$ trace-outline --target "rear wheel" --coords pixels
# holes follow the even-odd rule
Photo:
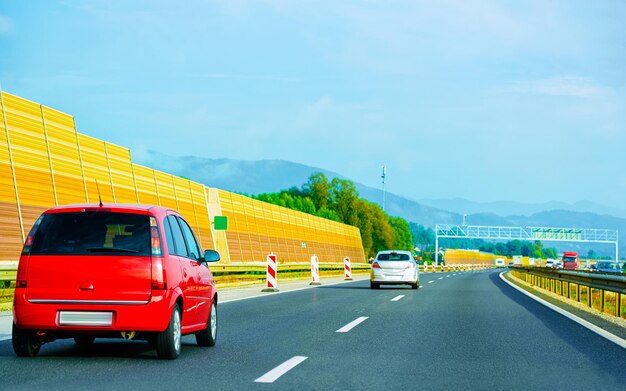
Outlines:
[[[34,331],[30,330],[22,329],[18,328],[15,324],[13,324],[12,333],[12,342],[14,351],[17,356],[22,357],[33,357],[37,355],[40,349],[41,344],[38,340]]]
[[[217,330],[217,308],[213,300],[210,311],[206,329],[203,330],[195,334],[196,338],[196,341],[199,346],[213,346],[216,344]]]
[[[173,311],[168,327],[163,333],[159,333],[156,338],[156,349],[158,358],[163,359],[175,359],[179,356],[181,348],[181,318],[179,305],[176,304]]]
[[[95,340],[95,336],[83,335],[77,335],[74,339],[75,343],[80,346],[87,346],[93,344]]]
[[[411,288],[414,289],[418,289],[419,285],[419,283],[417,282],[412,284],[411,283]]]
[[[380,284],[378,283],[370,282],[370,288],[373,289],[378,289],[380,288]]]

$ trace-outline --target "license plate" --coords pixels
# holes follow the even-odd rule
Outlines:
[[[112,326],[113,316],[113,312],[100,312],[78,311],[59,311],[59,325],[64,326]]]
[[[402,276],[386,276],[386,279],[389,280],[393,281],[397,281],[401,280]]]

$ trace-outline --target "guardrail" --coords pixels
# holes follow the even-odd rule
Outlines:
[[[593,273],[581,271],[576,271],[535,267],[522,267],[516,266],[511,268],[511,273],[516,277],[534,286],[551,292],[566,298],[583,304],[607,314],[626,319],[626,276],[618,274]]]

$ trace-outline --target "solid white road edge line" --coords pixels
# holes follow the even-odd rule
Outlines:
[[[289,371],[307,359],[309,357],[299,356],[295,356],[258,378],[253,382],[264,383],[272,383]]]
[[[626,340],[623,339],[579,317],[536,296],[517,286],[509,281],[503,276],[505,272],[500,272],[500,278],[509,285],[529,297],[551,309],[575,322],[610,341],[625,349],[626,349]]]
[[[345,326],[337,330],[336,332],[341,333],[346,333],[350,331],[350,330],[358,325],[367,319],[369,318],[367,317],[360,317]]]
[[[405,295],[400,295],[396,297],[392,299],[390,300],[392,301],[398,301],[405,297]]]

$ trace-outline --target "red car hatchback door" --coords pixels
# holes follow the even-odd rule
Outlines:
[[[33,303],[56,302],[60,303],[86,302],[133,304],[148,303],[151,295],[151,257],[149,216],[145,214],[111,212],[104,209],[94,209],[74,212],[52,213],[44,215],[34,239],[28,260],[28,284],[26,288],[26,298]]]

